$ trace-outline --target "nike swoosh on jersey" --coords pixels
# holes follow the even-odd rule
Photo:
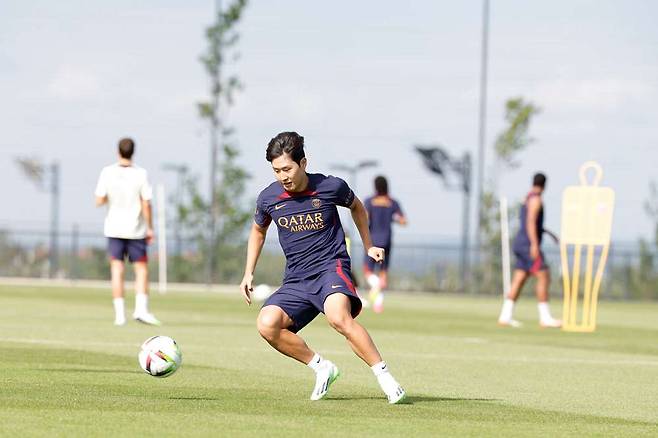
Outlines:
[[[343,287],[342,285],[332,285],[331,288],[333,289]]]
[[[275,205],[275,210],[278,210],[284,207],[287,204],[281,204],[279,205]]]

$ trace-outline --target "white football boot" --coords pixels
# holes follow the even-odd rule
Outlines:
[[[406,397],[406,392],[393,377],[390,373],[387,372],[378,376],[377,379],[380,386],[386,395],[388,400],[388,404],[396,404],[404,401]]]
[[[499,326],[515,328],[521,328],[524,324],[514,319],[500,319],[499,318],[498,323]]]
[[[149,325],[161,326],[161,322],[151,313],[147,312],[142,312],[140,313],[135,313],[134,312],[133,317],[136,321]]]
[[[330,385],[339,377],[340,373],[339,369],[331,362],[325,359],[325,362],[321,368],[316,372],[316,383],[313,391],[310,397],[311,400],[315,401],[323,399],[327,395]]]

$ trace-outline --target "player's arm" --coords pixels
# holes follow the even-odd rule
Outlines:
[[[538,231],[536,225],[537,218],[541,207],[541,201],[538,196],[529,198],[527,208],[526,228],[530,244],[530,255],[533,260],[539,257],[539,246]]]
[[[262,226],[254,222],[251,228],[248,240],[247,249],[247,254],[244,275],[240,285],[240,291],[244,296],[247,304],[251,304],[250,294],[253,290],[253,277],[257,263],[265,241],[267,231],[269,224],[265,226]]]
[[[400,225],[405,226],[407,225],[407,220],[398,202],[394,200],[393,203],[394,212],[393,216],[393,220]]]
[[[106,176],[106,172],[104,168],[100,175],[96,186],[95,193],[96,206],[99,207],[108,203]]]
[[[147,242],[150,243],[154,236],[152,221],[152,209],[150,200],[141,199],[141,212],[147,226],[146,237]]]
[[[363,204],[358,197],[354,196],[354,200],[350,206],[351,214],[360,236],[367,254],[377,262],[382,262],[385,256],[383,248],[373,246],[368,227],[368,214]]]

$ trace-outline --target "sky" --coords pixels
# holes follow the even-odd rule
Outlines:
[[[305,137],[310,171],[349,177],[331,167],[376,158],[380,166],[362,171],[352,183],[362,199],[372,193],[372,179],[380,173],[388,177],[392,195],[399,200],[409,220],[409,227],[397,230],[398,241],[431,243],[457,240],[461,231],[462,194],[447,189],[439,179],[425,170],[413,144],[440,144],[454,156],[477,153],[482,5],[480,0],[400,2],[388,1],[353,1],[313,2],[264,0],[251,1],[240,24],[239,59],[227,70],[238,75],[245,87],[225,116],[234,128],[241,153],[239,161],[252,175],[244,201],[248,205],[274,177],[263,155],[268,141],[280,131],[295,130]],[[101,167],[116,161],[116,143],[121,136],[131,136],[137,141],[136,163],[146,168],[154,184],[162,183],[171,194],[177,187],[174,173],[163,170],[164,163],[187,164],[208,190],[209,147],[208,129],[196,112],[196,103],[207,96],[208,80],[198,59],[205,49],[204,29],[212,21],[214,5],[211,0],[82,1],[7,0],[0,3],[0,152],[0,227],[47,229],[50,208],[48,195],[25,178],[15,163],[16,156],[61,163],[61,225],[65,230],[77,223],[82,229],[101,233],[104,210],[94,208],[93,192]],[[578,168],[587,160],[597,160],[604,169],[602,184],[614,188],[617,198],[612,240],[632,241],[653,235],[653,224],[643,209],[658,157],[658,3],[648,0],[611,1],[569,0],[549,1],[491,0],[485,164],[487,187],[492,186],[492,144],[504,125],[504,104],[508,98],[521,97],[542,108],[529,128],[533,143],[517,157],[520,167],[502,172],[497,190],[514,204],[525,198],[533,172],[543,170],[549,177],[545,198],[547,227],[558,231],[563,188],[578,183]]]

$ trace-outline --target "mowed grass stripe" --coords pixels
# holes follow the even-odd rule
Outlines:
[[[393,371],[410,393],[410,405],[388,407],[372,375],[321,317],[302,332],[309,343],[340,366],[343,376],[331,389],[328,401],[309,402],[314,377],[306,367],[276,353],[260,339],[253,326],[258,307],[247,307],[237,296],[195,293],[154,296],[153,309],[166,325],[158,329],[130,322],[126,327],[113,328],[110,295],[99,290],[0,287],[0,340],[6,339],[0,361],[2,368],[0,403],[1,434],[45,436],[169,436],[177,433],[189,436],[285,436],[311,433],[317,436],[449,436],[617,435],[650,436],[656,432],[658,382],[654,341],[649,335],[655,328],[656,305],[637,306],[604,302],[601,313],[607,315],[599,333],[589,336],[540,330],[530,325],[516,332],[495,327],[498,300],[466,297],[417,295],[388,297],[386,312],[380,316],[365,312],[360,319],[369,328]],[[136,356],[141,341],[154,334],[172,335],[183,347],[183,367],[173,376],[163,380],[149,377],[138,368]],[[519,307],[519,316],[533,322],[532,299]],[[626,318],[631,308],[637,321],[629,325],[612,317]]]

